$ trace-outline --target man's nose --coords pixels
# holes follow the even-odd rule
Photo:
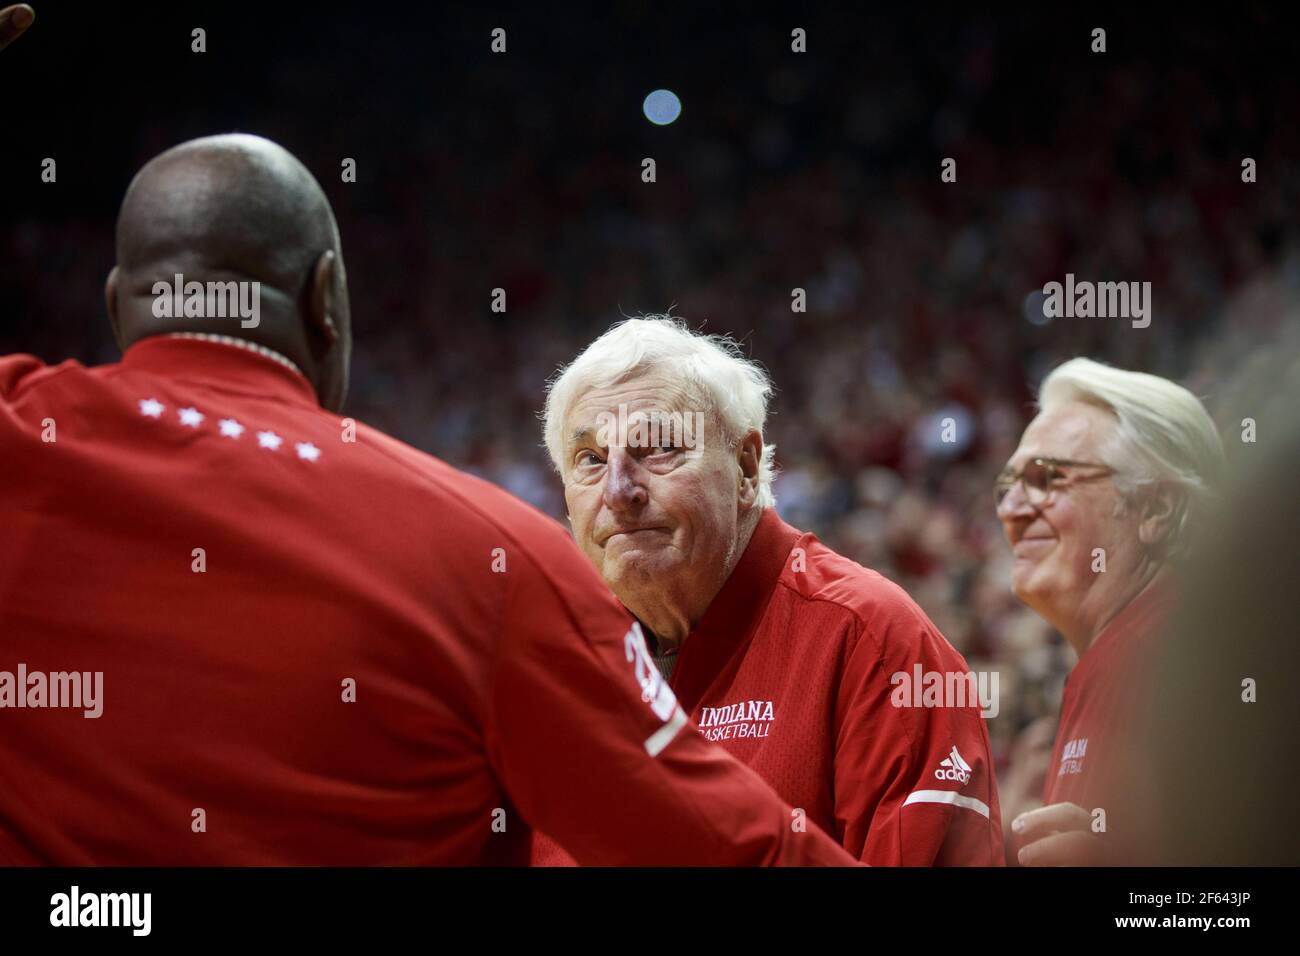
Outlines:
[[[626,447],[610,447],[603,492],[604,504],[612,511],[624,511],[644,505],[648,499],[648,493],[644,485],[639,464]]]
[[[998,504],[996,510],[996,514],[999,520],[1006,522],[1033,516],[1037,510],[1029,501],[1025,493],[1023,481],[1016,481]]]

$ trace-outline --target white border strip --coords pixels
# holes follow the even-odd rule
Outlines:
[[[676,737],[678,733],[687,723],[687,715],[681,707],[677,706],[668,721],[650,737],[645,742],[644,746],[651,757],[655,757]]]
[[[977,799],[961,795],[955,791],[941,790],[919,790],[911,793],[904,802],[904,806],[911,804],[924,803],[950,804],[977,812],[986,818],[990,818],[990,810],[987,804]]]

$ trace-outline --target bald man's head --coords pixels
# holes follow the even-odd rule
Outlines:
[[[129,186],[117,223],[117,262],[106,287],[108,310],[123,350],[141,338],[179,330],[225,334],[254,341],[283,353],[299,365],[314,384],[322,405],[338,411],[345,396],[351,345],[349,304],[338,230],[329,202],[311,173],[289,152],[267,139],[234,133],[189,141],[160,154],[143,167]],[[258,325],[246,328],[240,317],[157,316],[155,282],[172,284],[177,273],[187,282],[258,282],[260,289]]]

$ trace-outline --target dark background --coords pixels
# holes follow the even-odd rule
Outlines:
[[[352,292],[356,358],[347,412],[562,515],[561,488],[543,453],[538,418],[546,377],[619,317],[672,309],[697,327],[734,334],[773,373],[778,389],[766,437],[778,445],[777,505],[786,519],[906,586],[975,668],[1002,671],[1003,713],[991,723],[1005,805],[1034,782],[1017,778],[1016,736],[1036,719],[1051,720],[1073,652],[1007,591],[1009,557],[993,512],[990,484],[1032,413],[1033,388],[1053,365],[1077,354],[1178,379],[1227,422],[1261,357],[1289,345],[1300,287],[1297,225],[1297,37],[1283,6],[1016,8],[721,5],[706,12],[644,1],[582,6],[279,5],[214,3],[154,6],[46,2],[30,32],[0,57],[0,352],[30,351],[48,360],[116,361],[102,301],[117,206],[133,173],[154,154],[189,137],[238,130],[266,135],[294,151],[319,178],[338,213]],[[1030,294],[1069,272],[1088,280],[1151,281],[1155,308],[1147,330],[1120,319],[1042,319]],[[660,86],[677,92],[685,109],[675,125],[655,128],[641,115],[642,98]],[[937,442],[939,420],[957,419],[959,442]],[[490,30],[506,28],[508,53],[490,53]],[[1107,53],[1090,53],[1092,27],[1107,29]],[[808,53],[790,52],[792,28],[808,30]],[[1241,183],[1241,159],[1257,160],[1258,183]],[[57,159],[57,184],[39,181],[44,157]],[[207,29],[207,53],[190,52],[192,28]],[[942,158],[957,159],[957,183],[940,182]],[[492,288],[507,289],[507,313],[490,312]],[[357,160],[358,182],[339,181],[343,157]],[[807,289],[807,313],[790,311],[792,288]],[[656,158],[658,182],[641,182],[641,159]]]

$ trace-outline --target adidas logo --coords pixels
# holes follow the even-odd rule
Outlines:
[[[935,778],[942,780],[951,780],[958,781],[964,784],[969,783],[971,768],[954,745],[948,757],[941,761],[939,769],[935,771]]]

